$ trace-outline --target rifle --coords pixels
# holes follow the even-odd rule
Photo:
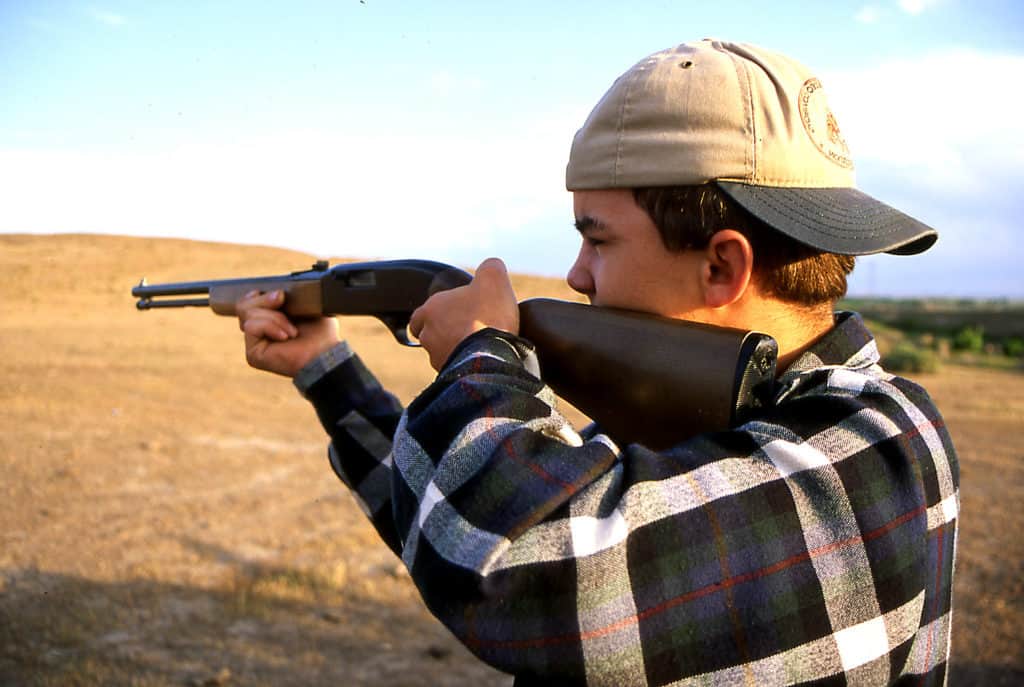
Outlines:
[[[520,335],[534,344],[545,383],[595,421],[601,429],[619,443],[639,442],[653,449],[664,449],[699,433],[728,429],[744,422],[766,404],[774,384],[777,343],[765,334],[682,321],[648,314],[535,297],[520,303]],[[407,329],[412,312],[435,293],[467,284],[473,277],[459,268],[427,260],[397,260],[330,265],[318,260],[311,269],[275,276],[147,285],[145,278],[132,291],[139,310],[191,306],[210,307],[217,315],[235,315],[235,303],[249,291],[283,290],[286,298],[281,310],[293,318],[339,315],[367,315],[381,319],[401,345],[416,346]]]

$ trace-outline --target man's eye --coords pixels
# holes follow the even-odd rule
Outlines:
[[[601,246],[606,242],[604,240],[591,236],[587,236],[583,239],[589,246],[595,248]]]

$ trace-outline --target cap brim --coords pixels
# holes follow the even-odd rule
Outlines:
[[[864,255],[884,252],[903,255],[917,254],[926,250],[937,240],[937,232],[932,228],[855,188],[802,188],[770,187],[718,180],[716,184],[746,210],[773,228],[801,242],[823,251],[849,255]]]

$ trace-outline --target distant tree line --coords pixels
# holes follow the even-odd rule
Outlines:
[[[885,365],[892,371],[922,373],[935,372],[943,362],[1024,369],[1024,303],[1009,301],[986,301],[927,299],[896,300],[884,299],[847,299],[840,303],[840,308],[858,311],[883,333],[879,337]]]

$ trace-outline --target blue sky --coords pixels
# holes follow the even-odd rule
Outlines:
[[[344,0],[287,3],[0,0],[0,232],[89,232],[182,237],[284,246],[323,256],[432,258],[469,266],[496,254],[517,271],[561,276],[578,248],[563,172],[572,135],[615,76],[652,51],[704,36],[747,41],[788,53],[816,69],[856,160],[859,187],[940,229],[940,242],[917,258],[873,257],[860,261],[850,288],[857,295],[1024,297],[1021,242],[1024,211],[1024,94],[1024,4],[1016,0],[867,0],[860,2],[404,2]]]

